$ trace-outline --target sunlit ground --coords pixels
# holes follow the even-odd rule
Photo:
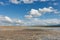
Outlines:
[[[0,40],[60,40],[60,30],[59,32],[60,28],[56,27],[51,28],[53,27],[22,27],[10,26],[3,26],[1,27],[0,28]]]

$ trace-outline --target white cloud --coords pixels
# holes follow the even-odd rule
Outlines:
[[[31,25],[29,26],[36,25],[41,25],[39,26],[48,25],[56,25],[60,24],[60,19],[41,19],[35,18],[30,20],[26,22],[25,21],[25,25],[29,25],[27,26]]]
[[[56,24],[60,24],[60,19],[48,19],[44,21],[48,24],[53,24],[51,25]]]
[[[6,5],[10,3],[17,4],[23,3],[28,4],[30,4],[38,1],[42,2],[51,1],[55,1],[53,0],[8,0],[10,1],[6,1]],[[4,3],[5,2],[0,2],[0,5],[3,5]],[[57,5],[57,3],[52,3],[55,5]]]
[[[48,0],[22,0],[23,2],[27,4],[28,3],[33,3],[34,1],[38,1],[43,2],[50,1]]]
[[[41,14],[38,10],[34,9],[31,9],[30,13],[29,11],[29,15],[25,15],[25,17],[30,19],[31,18],[39,16],[41,16]]]
[[[6,1],[6,3],[2,2],[0,2],[0,5],[6,4],[7,5],[11,3],[16,4],[25,3],[26,4],[30,4],[38,1],[42,2],[51,1],[55,1],[53,0],[8,0],[10,1]],[[55,6],[57,3],[54,3]]]
[[[21,2],[17,0],[10,0],[8,1],[15,4],[19,4]]]
[[[24,3],[33,3],[35,1],[33,0],[23,0]]]
[[[9,0],[10,2],[16,4],[20,4],[22,2],[26,4],[31,3],[32,3],[37,0],[18,0],[20,1],[16,0]]]
[[[9,17],[5,16],[0,16],[0,22],[6,22],[11,23],[12,21]]]
[[[41,12],[40,14],[39,11],[34,9],[32,9],[31,8],[30,15],[35,16],[41,16]]]
[[[29,14],[24,16],[27,18],[30,18],[30,20],[24,22],[25,25],[31,25],[29,26],[34,25],[53,25],[60,24],[60,19],[39,19],[40,16],[44,15],[44,13],[50,13],[59,14],[60,12],[56,9],[55,9],[52,7],[47,7],[49,8],[43,7],[45,8],[39,8],[38,10],[34,9],[32,9],[28,12]]]
[[[23,20],[17,19],[13,19],[13,22],[16,24],[22,24],[23,22]]]
[[[32,18],[32,15],[26,15],[23,17],[30,19]]]
[[[12,22],[12,19],[6,16],[5,15],[5,20],[9,22]]]
[[[1,25],[4,26],[27,26],[38,25],[42,26],[43,25],[55,25],[60,24],[60,19],[44,19],[34,18],[27,20],[14,19],[7,16],[0,16],[0,27]]]
[[[13,19],[7,16],[0,16],[0,24],[3,25],[14,25],[19,24],[19,25],[23,24],[23,21],[19,19]]]
[[[46,8],[45,6],[44,8],[40,9],[42,8],[39,8],[39,11],[43,13],[50,12],[54,12],[55,9],[51,7]]]
[[[47,7],[49,8],[43,7],[45,8],[39,8],[38,10],[34,9],[32,9],[28,12],[29,14],[24,16],[27,18],[30,18],[39,17],[45,14],[46,13],[52,13],[56,14],[60,13],[57,9],[55,9],[52,7]]]
[[[26,4],[34,3],[36,1],[37,2],[38,1],[43,2],[50,1],[48,0],[18,0],[20,1],[16,0],[10,0],[11,3],[18,4],[22,2]]]

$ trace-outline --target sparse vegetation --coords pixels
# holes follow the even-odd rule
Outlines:
[[[16,28],[15,29],[17,28],[19,30],[0,30],[0,40],[60,40],[60,32],[53,31],[49,30],[37,29],[28,29],[24,28],[26,29],[19,27],[0,27],[0,28],[5,29],[3,28],[7,29],[5,28],[10,29],[8,28],[12,29]],[[23,30],[20,30],[21,29]]]

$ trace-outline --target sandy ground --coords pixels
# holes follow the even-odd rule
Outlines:
[[[10,27],[6,26],[7,27],[4,26],[2,27],[0,27],[0,40],[60,40],[60,31],[56,31],[48,29],[45,29],[41,27],[18,27],[8,26]]]

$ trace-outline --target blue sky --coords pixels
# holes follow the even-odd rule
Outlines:
[[[0,24],[5,26],[5,25],[9,24],[7,25],[20,25],[18,26],[25,25],[55,25],[60,24],[60,0],[29,0],[31,1],[27,0],[0,0]]]

